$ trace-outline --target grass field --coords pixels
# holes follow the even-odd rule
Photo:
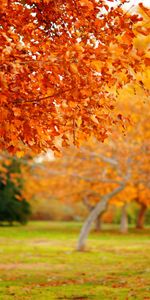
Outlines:
[[[0,300],[51,300],[56,299],[88,300],[92,299],[101,300],[105,299],[122,300],[134,299],[145,300],[150,299],[150,229],[140,232],[131,230],[129,234],[125,235],[121,235],[115,230],[111,231],[106,228],[102,233],[91,233],[88,242],[87,252],[79,253],[74,250],[80,227],[79,223],[37,222],[31,222],[28,226],[5,227],[0,227]]]

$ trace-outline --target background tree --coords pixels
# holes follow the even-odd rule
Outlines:
[[[127,86],[120,94],[120,105],[124,105],[124,113],[132,112],[132,120],[135,124],[129,127],[126,137],[120,134],[114,129],[112,138],[100,145],[96,140],[92,139],[77,149],[73,147],[64,152],[62,157],[49,161],[45,158],[41,164],[35,164],[35,177],[36,181],[35,188],[40,191],[45,190],[45,194],[53,196],[60,199],[63,203],[82,202],[88,207],[93,219],[90,224],[95,221],[97,217],[107,209],[107,205],[102,205],[102,211],[92,214],[98,202],[103,203],[102,199],[105,198],[105,202],[113,204],[117,207],[121,205],[125,208],[132,201],[137,201],[137,191],[138,193],[138,201],[144,203],[148,206],[150,205],[149,190],[150,163],[149,162],[149,134],[150,130],[148,121],[149,117],[149,102],[148,98],[145,94],[142,87],[138,87],[138,93],[135,93],[134,86]],[[122,222],[121,232],[127,231],[127,217],[126,222]],[[114,196],[113,190],[116,191]],[[142,110],[142,116],[140,113]],[[138,191],[140,188],[140,194]],[[41,189],[39,184],[41,184]]]
[[[26,201],[26,199],[22,197],[23,181],[21,177],[21,163],[17,158],[13,158],[7,155],[7,159],[3,154],[3,159],[5,158],[2,163],[0,170],[0,222],[8,222],[11,226],[13,222],[18,222],[22,224],[26,223],[29,217],[31,212],[30,208],[30,204]]]

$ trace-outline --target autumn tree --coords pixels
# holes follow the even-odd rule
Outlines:
[[[92,139],[88,143],[84,143],[79,149],[71,148],[64,152],[63,156],[58,159],[48,162],[46,158],[42,165],[36,166],[36,178],[38,178],[39,182],[43,181],[43,189],[52,191],[51,193],[64,201],[69,198],[71,202],[84,200],[83,201],[89,209],[91,218],[86,220],[84,229],[80,240],[82,244],[91,227],[91,224],[99,218],[107,208],[108,203],[116,204],[116,207],[122,205],[123,211],[121,225],[121,232],[127,232],[127,225],[126,206],[132,201],[137,201],[138,194],[138,200],[142,204],[150,205],[149,190],[149,178],[150,174],[149,153],[149,137],[150,131],[148,119],[149,119],[148,98],[144,98],[143,90],[140,86],[139,94],[135,94],[133,85],[132,87],[125,88],[120,96],[120,103],[124,104],[124,98],[127,98],[126,103],[126,107],[123,112],[132,111],[131,117],[134,124],[128,130],[126,136],[120,134],[115,130],[112,135],[112,139],[108,139],[105,143],[100,145],[97,141]],[[39,189],[39,184],[37,184],[35,189]],[[140,190],[137,195],[137,185]],[[144,103],[138,98],[144,99]],[[142,110],[142,116],[140,113]]]
[[[103,141],[108,135],[113,125],[122,123],[123,119],[122,114],[116,114],[114,109],[119,90],[125,85],[132,82],[145,86],[137,77],[149,63],[149,58],[145,49],[140,50],[134,42],[136,35],[140,33],[146,37],[149,32],[147,23],[142,23],[141,14],[131,13],[124,10],[124,4],[129,1],[123,0],[117,6],[110,4],[116,1],[75,0],[20,0],[16,1],[8,0],[3,0],[0,5],[1,11],[0,31],[1,37],[1,108],[0,149],[6,149],[13,153],[18,152],[19,156],[28,148],[39,152],[49,148],[56,151],[62,146],[66,146],[72,143],[79,145],[81,140],[86,139],[91,135],[95,135],[98,140]],[[148,18],[150,11],[140,3],[140,8]]]

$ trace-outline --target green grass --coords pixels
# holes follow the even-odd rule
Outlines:
[[[0,300],[51,300],[55,299],[59,300],[91,300],[107,300],[111,299],[116,300],[145,300],[150,299],[150,228],[143,231],[144,232],[131,230],[129,234],[125,235],[119,234],[116,229],[112,231],[106,228],[102,233],[91,233],[87,245],[87,251],[79,253],[74,250],[80,228],[80,224],[71,222],[70,223],[48,222],[31,222],[28,226],[0,227]]]

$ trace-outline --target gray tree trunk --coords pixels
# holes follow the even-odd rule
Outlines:
[[[88,200],[88,195],[85,195],[83,199],[83,202],[84,204],[87,208],[90,213],[95,207],[93,204],[92,206]],[[95,231],[97,232],[101,231],[101,226],[102,222],[101,220],[102,214],[98,215],[98,216],[95,221]]]
[[[120,230],[121,233],[127,233],[128,231],[128,223],[127,208],[127,203],[125,203],[122,207],[121,217]]]
[[[102,215],[103,213],[97,217],[95,221],[95,231],[97,232],[101,231],[102,227]]]
[[[136,228],[139,229],[143,229],[144,228],[144,224],[145,216],[147,210],[147,206],[144,204],[142,203],[140,204],[141,206],[138,214]]]
[[[89,215],[85,221],[82,227],[79,237],[77,245],[77,251],[83,251],[85,247],[85,243],[91,228],[92,223],[97,219],[97,217],[105,211],[107,207],[107,205],[110,199],[120,192],[120,191],[124,189],[125,185],[126,184],[123,184],[121,185],[108,194],[107,194],[101,198],[101,201],[96,204],[95,208],[91,211]]]

